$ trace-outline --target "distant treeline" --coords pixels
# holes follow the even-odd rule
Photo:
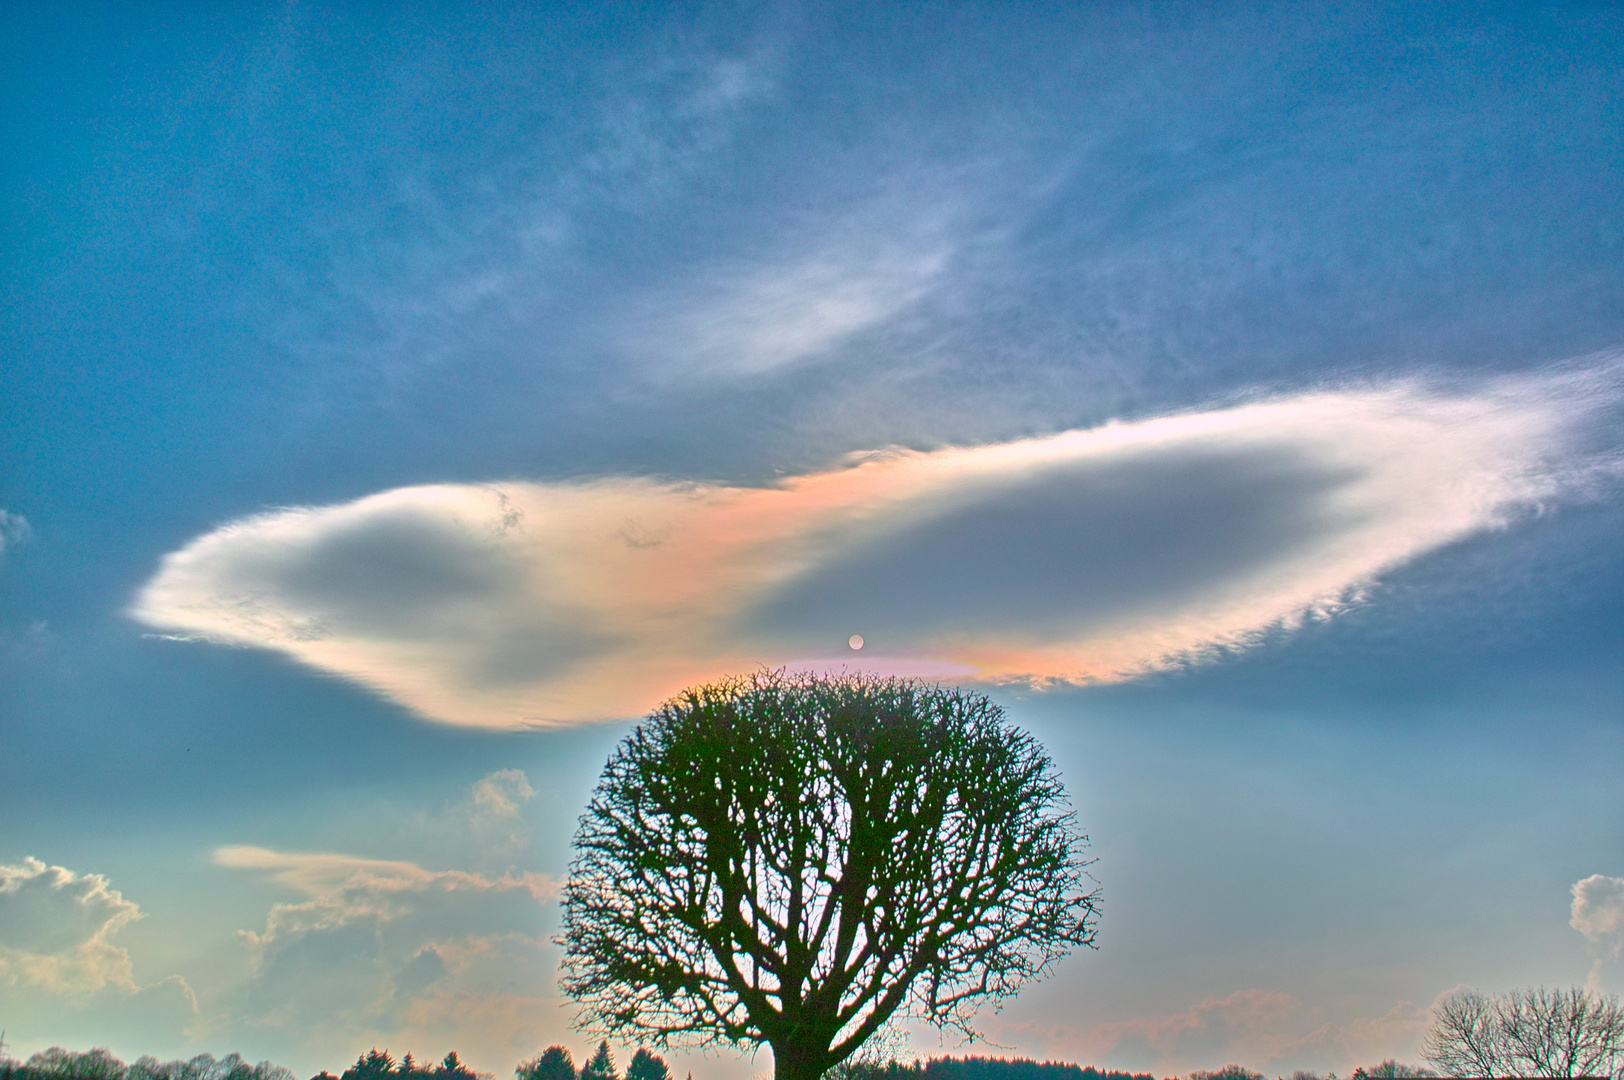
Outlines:
[[[310,1080],[382,1080],[387,1077],[391,1080],[477,1080],[490,1074],[478,1074],[461,1063],[455,1050],[451,1052],[437,1065],[418,1063],[409,1052],[397,1063],[388,1052],[374,1048],[368,1052],[359,1056],[356,1062],[339,1077],[335,1078],[326,1069]]]
[[[1081,1067],[1073,1063],[978,1057],[928,1059],[924,1062],[902,1063],[893,1060],[883,1065],[863,1063],[849,1064],[839,1070],[849,1080],[1157,1080],[1150,1074],[1099,1070],[1091,1066]]]
[[[151,1056],[143,1056],[129,1066],[103,1049],[79,1052],[53,1047],[32,1055],[25,1063],[0,1057],[0,1080],[296,1080],[291,1071],[267,1061],[252,1065],[235,1052],[219,1060],[206,1053],[190,1059],[161,1062]]]
[[[267,1061],[252,1065],[235,1052],[219,1059],[205,1053],[190,1059],[164,1062],[145,1055],[129,1066],[104,1049],[77,1052],[55,1047],[31,1056],[25,1063],[0,1057],[0,1080],[297,1080],[290,1070]],[[342,1080],[430,1080],[492,1080],[490,1074],[475,1073],[462,1064],[454,1051],[437,1065],[417,1063],[409,1053],[398,1063],[386,1052],[375,1049],[359,1057],[354,1065],[342,1073]],[[341,1080],[325,1070],[312,1080]]]
[[[0,1080],[296,1080],[291,1071],[267,1061],[253,1066],[236,1053],[217,1059],[208,1054],[164,1063],[148,1055],[127,1066],[102,1048],[80,1053],[52,1047],[22,1062],[0,1058]],[[828,1080],[1157,1080],[1152,1074],[1104,1071],[1071,1063],[977,1057],[944,1057],[909,1063],[846,1063],[831,1072]],[[578,1072],[566,1048],[556,1046],[516,1068],[516,1080],[672,1080],[664,1060],[640,1048],[622,1078],[605,1042]],[[491,1080],[490,1074],[474,1073],[452,1052],[437,1064],[418,1063],[409,1053],[397,1062],[387,1051],[375,1049],[363,1054],[338,1077],[325,1070],[310,1080]],[[1261,1080],[1257,1073],[1233,1077],[1209,1074],[1215,1080]]]

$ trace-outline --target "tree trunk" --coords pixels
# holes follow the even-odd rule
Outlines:
[[[814,1048],[809,1046],[783,1045],[774,1043],[773,1047],[775,1068],[775,1080],[819,1080],[826,1069],[827,1057],[827,1047]]]

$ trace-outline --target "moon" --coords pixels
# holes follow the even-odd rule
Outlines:
[[[854,634],[849,639],[848,644],[852,650],[862,650],[864,643],[864,638],[860,635]]]

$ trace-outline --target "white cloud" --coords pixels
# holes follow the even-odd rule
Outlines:
[[[26,541],[32,536],[32,528],[23,516],[0,509],[0,558],[8,549]]]
[[[493,773],[476,782],[471,790],[471,803],[477,815],[482,818],[498,821],[518,818],[521,813],[521,805],[533,798],[535,794],[524,772],[517,769],[505,769]]]
[[[312,902],[295,905],[278,905],[276,911],[289,913],[296,923],[300,911],[320,920],[330,919],[340,923],[356,912],[389,916],[391,897],[439,895],[523,894],[537,904],[555,897],[555,883],[544,874],[509,872],[498,878],[457,870],[431,871],[409,861],[374,860],[333,853],[285,853],[246,844],[217,848],[212,856],[216,866],[267,872],[272,880],[311,898]]]
[[[155,990],[165,998],[178,989],[189,1011],[195,1013],[195,1000],[189,987],[175,975],[146,987],[135,982],[129,951],[111,940],[120,930],[143,916],[136,904],[128,900],[101,874],[81,874],[28,856],[18,865],[0,865],[0,981],[13,985],[34,986],[53,994],[79,998],[105,991],[127,996]]]
[[[851,456],[841,467],[763,488],[712,487],[629,477],[553,484],[443,485],[396,489],[337,506],[279,510],[232,522],[168,555],[131,610],[147,626],[222,643],[270,648],[369,687],[425,716],[453,723],[502,727],[567,723],[639,713],[690,682],[765,665],[831,663],[975,673],[975,678],[1041,684],[1124,678],[1242,648],[1274,629],[1337,611],[1382,574],[1430,550],[1591,489],[1616,466],[1609,424],[1595,422],[1620,399],[1617,361],[1445,393],[1417,382],[1332,389],[1007,443],[922,453],[897,448]],[[845,647],[853,632],[869,640],[861,655]]]
[[[350,885],[368,890],[385,892],[415,889],[431,879],[433,874],[411,862],[364,859],[340,854],[320,853],[281,853],[259,847],[238,845],[217,848],[213,856],[214,864],[228,868],[268,871],[272,880],[296,891],[316,896]]]
[[[438,852],[469,868],[490,871],[509,865],[532,837],[532,824],[526,812],[536,793],[523,770],[505,768],[489,774],[464,787],[457,796],[446,800],[435,813],[426,809],[413,817],[414,830],[427,846],[418,850]]]
[[[132,992],[138,989],[133,979],[128,951],[111,943],[110,937],[141,915],[136,904],[125,899],[101,874],[81,874],[28,857],[19,865],[0,866],[0,976],[12,982],[32,983],[55,993],[90,993],[109,987]]]
[[[1594,874],[1573,884],[1569,924],[1591,941],[1609,944],[1611,957],[1617,958],[1624,947],[1624,878]]]
[[[213,861],[224,867],[268,873],[273,880],[305,895],[303,900],[271,906],[263,930],[238,934],[250,951],[254,967],[238,1011],[248,1025],[296,1031],[311,1047],[347,1047],[371,1038],[397,1046],[433,1044],[452,1036],[517,1053],[550,1017],[539,1005],[554,1005],[555,952],[542,931],[542,905],[555,897],[555,883],[544,875],[512,872],[496,877],[455,870],[432,871],[409,862],[367,859],[333,853],[291,853],[250,846],[217,848]],[[485,1013],[483,1028],[472,1032],[465,1023],[470,1015]]]
[[[522,846],[529,835],[528,823],[524,819],[523,807],[536,793],[522,770],[505,768],[476,781],[471,787],[467,801],[459,810],[471,836],[492,856],[509,853]]]

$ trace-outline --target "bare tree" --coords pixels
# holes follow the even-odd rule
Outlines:
[[[1186,1075],[1185,1080],[1266,1080],[1263,1074],[1246,1068],[1237,1064],[1228,1064],[1217,1070],[1196,1070]]]
[[[813,1080],[847,1058],[898,1011],[966,1031],[979,1003],[1009,996],[1077,946],[1093,945],[1097,899],[1080,856],[1083,843],[1050,760],[1031,736],[1005,723],[1000,708],[980,694],[898,680],[763,674],[688,690],[646,719],[611,756],[574,840],[577,854],[565,892],[563,986],[582,1005],[581,1022],[613,1032],[635,1031],[658,1042],[770,1044],[778,1080]]]
[[[1611,1076],[1624,1066],[1624,1012],[1616,997],[1597,994],[1581,989],[1548,989],[1542,986],[1536,989],[1519,989],[1492,998],[1472,989],[1459,990],[1434,1008],[1434,1022],[1422,1046],[1422,1055],[1448,1076],[1515,1077],[1555,1077]]]
[[[1386,1059],[1374,1066],[1356,1068],[1351,1075],[1350,1080],[1426,1080],[1437,1077],[1437,1073],[1432,1070],[1413,1066],[1399,1062],[1394,1059]]]

